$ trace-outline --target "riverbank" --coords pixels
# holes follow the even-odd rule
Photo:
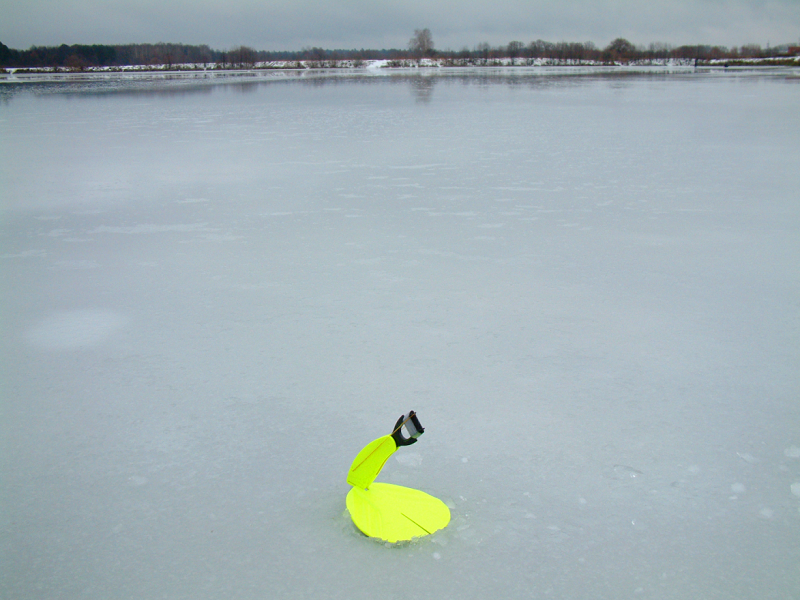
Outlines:
[[[539,58],[534,59],[506,58],[476,59],[472,58],[460,59],[449,58],[412,60],[335,60],[269,61],[244,64],[196,63],[86,67],[81,68],[53,67],[9,68],[0,69],[0,75],[32,74],[158,72],[213,72],[239,70],[302,70],[325,69],[388,69],[466,67],[721,67],[744,66],[749,67],[800,66],[800,56],[781,56],[766,58],[719,59],[706,60],[684,59],[658,59],[621,62],[607,62],[591,60]]]

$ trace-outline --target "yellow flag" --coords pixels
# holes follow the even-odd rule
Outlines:
[[[397,450],[397,446],[393,438],[389,435],[377,439],[370,443],[360,451],[354,460],[348,473],[347,482],[357,488],[365,489],[369,487],[383,467],[387,459]]]

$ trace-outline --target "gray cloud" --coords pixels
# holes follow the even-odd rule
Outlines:
[[[208,45],[222,49],[245,43],[258,49],[299,49],[306,46],[333,48],[372,48],[405,47],[414,28],[430,27],[438,49],[472,47],[479,43],[504,44],[511,40],[592,41],[602,46],[619,35],[639,44],[660,41],[674,44],[699,43],[729,45],[797,42],[800,35],[800,2],[796,0],[676,0],[657,3],[632,0],[510,0],[500,3],[487,0],[442,0],[434,3],[415,0],[341,0],[337,2],[314,0],[159,0],[5,0],[4,17],[0,27],[0,41],[13,48],[74,43],[178,42]]]

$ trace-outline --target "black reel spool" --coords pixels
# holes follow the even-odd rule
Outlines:
[[[416,413],[412,410],[406,415],[402,415],[395,424],[394,429],[391,435],[398,447],[403,446],[407,446],[416,443],[418,437],[424,433],[424,429],[417,418]],[[403,436],[402,429],[404,425],[410,436],[407,438]]]

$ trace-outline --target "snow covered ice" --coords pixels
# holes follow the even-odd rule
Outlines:
[[[0,271],[2,275],[2,459],[0,463],[0,597],[17,599],[62,598],[788,598],[800,591],[800,202],[800,80],[794,71],[677,72],[519,70],[393,71],[317,77],[261,76],[205,80],[108,77],[0,82]],[[345,513],[346,471],[356,453],[413,408],[427,431],[413,450],[400,449],[378,479],[423,490],[447,502],[453,522],[432,537],[390,548],[361,536]]]

